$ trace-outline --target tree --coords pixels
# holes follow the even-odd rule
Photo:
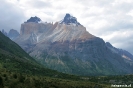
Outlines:
[[[4,88],[3,80],[1,76],[0,79],[0,88]]]

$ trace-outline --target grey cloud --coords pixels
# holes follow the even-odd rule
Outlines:
[[[103,34],[105,38],[114,33],[117,33],[118,31],[118,34],[113,36],[112,38],[107,41],[110,42],[115,45],[117,45],[114,47],[116,47],[127,50],[128,51],[133,54],[133,48],[132,50],[133,44],[133,33],[129,33],[129,32],[133,30],[133,24],[129,22],[130,23],[126,22],[128,23],[116,23],[114,26],[110,27],[106,27],[106,29],[100,29],[103,30],[99,32],[99,37],[101,33],[102,34]],[[128,33],[127,34],[123,35],[122,33],[123,33],[124,30],[125,32],[128,31]]]
[[[26,2],[31,4],[29,4],[32,8],[39,9],[43,9],[52,7],[51,2],[47,1],[35,0],[34,1],[32,0]]]
[[[125,48],[122,49],[124,49],[131,53],[133,56],[133,52],[132,47],[133,41],[132,44],[127,44],[129,45]],[[124,45],[124,44],[123,43],[123,45]]]
[[[132,46],[133,42],[133,34],[128,34],[127,33],[128,37],[123,35],[122,37],[121,34],[124,31],[132,31],[133,29],[133,21],[132,23],[133,18],[133,17],[132,17],[126,14],[129,12],[132,10],[133,10],[133,5],[132,5],[133,3],[129,3],[125,2],[118,3],[114,2],[114,0],[109,2],[104,0],[100,0],[95,3],[94,1],[87,2],[85,5],[87,5],[87,3],[93,3],[91,4],[93,5],[89,4],[87,9],[86,9],[85,13],[83,13],[81,17],[83,16],[84,17],[89,20],[90,19],[92,20],[87,22],[89,23],[86,23],[88,27],[88,28],[92,28],[88,26],[90,25],[88,24],[93,24],[97,21],[103,20],[107,21],[108,25],[103,26],[102,28],[95,29],[91,30],[93,29],[88,29],[89,32],[90,30],[90,33],[95,34],[100,37],[101,36],[107,37],[112,34],[115,33],[117,33],[119,31],[118,35],[113,36],[112,38],[107,41],[110,42],[116,47],[127,50],[128,51],[133,54],[133,48],[132,50],[133,44]],[[100,12],[95,11],[95,13],[91,13],[89,12],[89,8],[91,8],[91,6],[94,6],[99,8],[99,10],[103,9],[103,12],[99,13]],[[86,3],[84,2],[86,1],[82,2],[82,3]]]
[[[131,40],[128,41],[127,39],[125,42],[125,40],[122,42],[118,42],[114,43],[114,47],[115,46],[118,48],[123,49],[129,52],[133,55],[133,48],[131,47],[133,47],[132,43],[133,45],[133,40],[129,41]]]
[[[12,4],[7,2],[4,0],[2,0],[0,6],[0,13],[1,11],[0,18],[1,19],[0,22],[1,27],[0,25],[0,30],[4,29],[5,31],[9,31],[11,29],[15,29],[19,31],[21,23],[25,21],[22,20],[26,18],[25,17],[21,10],[22,9],[20,9],[16,7]]]
[[[131,6],[132,2],[131,4],[129,3],[124,3],[126,4],[122,3],[118,4],[116,3],[117,5],[113,7],[113,6],[109,4],[109,5],[107,4],[111,2],[109,2],[107,3],[106,1],[107,6],[103,8],[102,8],[102,5],[101,5],[101,9],[100,7],[99,10],[102,9],[104,10],[102,11],[104,12],[98,13],[99,12],[95,11],[97,13],[90,13],[89,10],[84,13],[83,13],[81,17],[82,17],[82,16],[86,18],[84,19],[88,19],[88,25],[91,23],[95,23],[97,21],[103,20],[108,21],[106,22],[110,25],[105,25],[105,26],[96,30],[96,31],[100,31],[96,33],[98,33],[98,35],[99,35],[106,32],[111,31],[130,29],[133,28],[133,21],[132,23],[133,18],[125,13],[127,13],[127,12],[131,11],[133,6]],[[99,1],[100,4],[103,4],[100,2],[100,1],[104,1],[105,0],[101,0]],[[89,19],[92,19],[90,22]]]
[[[81,3],[80,4],[90,7],[92,6],[103,7],[108,6],[108,5],[113,3],[115,0],[73,0],[77,3]]]
[[[132,28],[133,30],[133,24],[131,23],[126,23],[120,22],[122,23],[116,23],[112,26],[107,27],[109,26],[107,26],[99,30],[101,31],[97,32],[100,36],[100,34],[103,35],[107,35],[109,32],[110,34],[118,31],[129,30],[129,32]]]
[[[117,11],[121,10],[119,11],[127,12],[133,9],[133,7],[132,3],[123,2],[123,3],[118,4],[120,3],[115,3],[119,5],[114,6],[114,9],[118,10]]]
[[[108,41],[111,42],[115,47],[119,48],[124,49],[128,51],[133,54],[133,48],[132,50],[133,44],[132,46],[133,42],[133,33],[132,29],[127,29],[129,30],[124,29],[126,30],[116,31],[118,32],[115,31],[110,34],[116,33],[114,34],[116,35],[112,36],[112,38]],[[124,33],[124,34],[123,35],[123,33]],[[106,35],[105,36],[106,38]],[[108,36],[107,35],[107,37],[108,37]]]

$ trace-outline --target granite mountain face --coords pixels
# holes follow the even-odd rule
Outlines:
[[[115,53],[112,51],[112,47],[109,46],[109,44],[104,42],[104,40],[89,33],[84,26],[79,23],[76,18],[70,15],[71,14],[66,14],[66,15],[62,21],[54,23],[49,23],[45,22],[45,23],[41,22],[40,23],[41,19],[37,17],[33,17],[31,18],[26,22],[21,25],[20,36],[14,41],[17,43],[28,53],[38,61],[45,66],[52,69],[60,71],[66,73],[81,75],[107,75],[124,74],[128,74],[133,73],[133,59],[130,59],[132,58],[133,56],[128,56],[130,54],[126,54],[124,58],[122,55],[124,55],[119,53]],[[131,58],[129,59],[126,57]]]

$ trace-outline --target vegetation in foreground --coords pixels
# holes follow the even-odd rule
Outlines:
[[[130,83],[133,87],[133,75],[114,76],[103,76],[95,77],[97,76],[85,77],[80,77],[80,79],[73,79],[73,78],[71,79],[54,77],[42,76],[27,74],[23,73],[19,73],[13,72],[4,68],[3,69],[0,65],[0,88],[111,88],[112,83],[113,84],[120,85],[125,85],[123,84],[130,85]],[[126,87],[121,87],[124,88],[128,88]]]
[[[15,57],[10,54],[9,55],[5,53],[5,54],[1,52],[0,57],[0,88],[107,88],[107,86],[106,85],[98,84],[100,83],[91,82],[88,80],[81,78],[83,77],[72,75],[62,73],[52,70],[45,68],[42,67],[36,64],[30,63],[26,61],[19,59],[19,57]]]
[[[31,75],[27,74],[23,74],[9,71],[10,70],[2,69],[1,67],[0,72],[0,88],[108,88],[104,85],[103,85],[96,83],[91,82],[83,80],[78,80],[70,79],[72,80],[67,79],[63,79],[54,77],[42,76]]]

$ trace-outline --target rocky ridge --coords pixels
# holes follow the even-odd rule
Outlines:
[[[113,53],[119,54],[121,57],[125,58],[125,62],[126,61],[133,64],[132,62],[133,60],[133,55],[128,52],[128,51],[121,49],[116,48],[112,46],[109,42],[106,42],[106,45],[112,52]]]

